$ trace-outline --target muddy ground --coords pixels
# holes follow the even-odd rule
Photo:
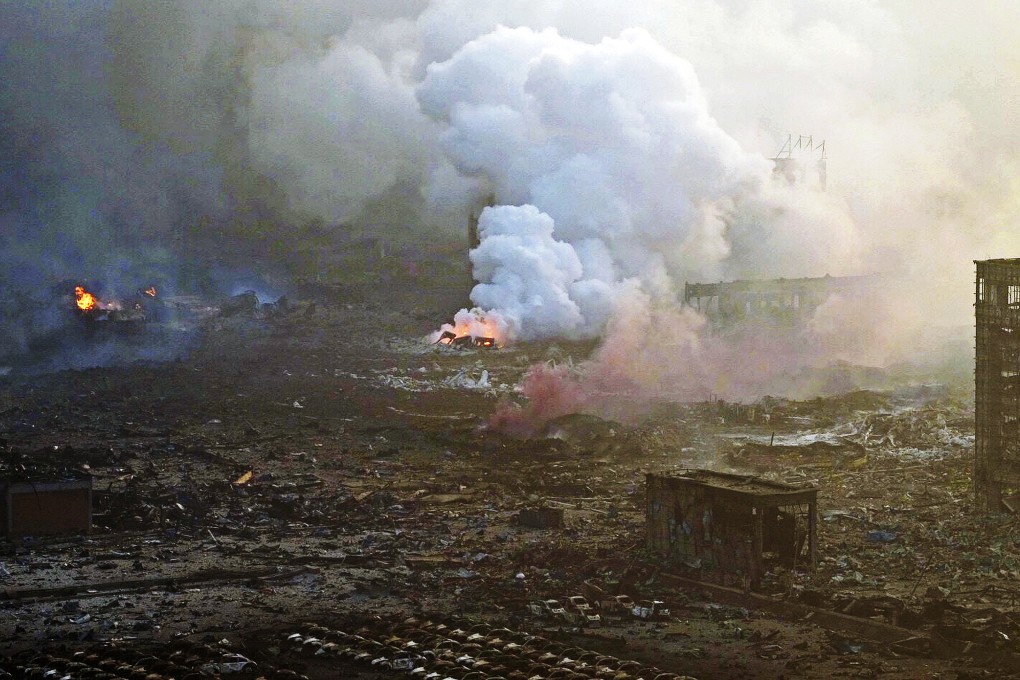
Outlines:
[[[639,423],[620,424],[584,416],[561,419],[540,438],[522,441],[479,428],[534,362],[577,363],[591,345],[523,345],[495,351],[431,347],[418,340],[461,305],[459,290],[335,289],[304,290],[287,310],[203,317],[193,349],[180,361],[25,375],[14,371],[0,382],[0,435],[8,461],[58,471],[85,470],[95,479],[94,530],[86,537],[28,537],[0,545],[0,667],[18,677],[195,677],[241,669],[209,666],[231,651],[259,664],[244,670],[269,677],[397,676],[391,657],[411,641],[433,652],[414,661],[443,678],[597,677],[806,678],[834,677],[931,678],[1019,677],[1020,522],[1013,516],[979,517],[971,511],[972,399],[964,386],[916,383],[885,391],[860,391],[802,402],[766,399],[750,408],[723,404],[666,405]],[[754,596],[733,581],[725,592],[689,585],[710,575],[670,568],[644,549],[644,475],[689,467],[712,467],[820,487],[819,565],[813,572],[774,571]],[[661,598],[672,608],[669,620],[649,622],[607,616],[599,628],[546,620],[527,611],[529,601],[579,594],[585,581],[638,598]],[[518,525],[518,511],[541,505],[564,510],[565,528],[535,529]]]

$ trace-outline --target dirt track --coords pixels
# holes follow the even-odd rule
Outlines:
[[[495,352],[428,347],[418,340],[456,309],[459,293],[448,291],[388,291],[386,306],[364,293],[317,291],[314,303],[271,318],[213,318],[186,360],[8,378],[0,387],[0,435],[8,450],[31,460],[90,470],[96,481],[96,531],[86,539],[39,539],[7,545],[0,572],[0,653],[43,647],[69,654],[112,639],[121,650],[156,647],[165,657],[176,640],[222,641],[268,668],[291,669],[315,677],[382,672],[344,657],[310,656],[288,646],[286,636],[312,620],[334,631],[386,625],[405,617],[489,622],[656,667],[659,671],[705,678],[854,677],[1006,677],[1015,653],[1018,523],[1012,518],[975,519],[969,511],[970,406],[947,390],[914,388],[888,394],[859,393],[815,402],[771,404],[768,424],[719,410],[721,405],[666,409],[650,420],[626,426],[579,416],[563,420],[557,437],[521,441],[478,428],[534,362],[580,360],[591,347],[521,346]],[[661,574],[659,560],[643,551],[643,480],[646,472],[709,464],[821,486],[821,564],[813,574],[778,574],[767,584],[774,597],[896,627],[914,640],[898,646],[878,635],[815,626],[803,609],[720,603]],[[671,622],[611,621],[601,628],[574,630],[526,614],[528,600],[577,594],[585,579],[623,584],[636,597],[659,597],[673,605]],[[515,513],[540,501],[565,509],[566,529],[542,530],[518,527]],[[839,435],[832,447],[807,446],[797,437],[822,430]],[[13,672],[25,662],[11,656],[0,665]],[[760,444],[772,432],[788,444]]]

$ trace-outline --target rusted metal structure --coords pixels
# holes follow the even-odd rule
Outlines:
[[[1020,258],[976,261],[975,324],[975,455],[974,478],[976,508],[980,511],[995,512],[1018,509],[1011,500],[1020,489]]]
[[[670,563],[725,581],[745,580],[753,586],[757,585],[768,568],[775,564],[791,568],[801,567],[814,568],[817,558],[817,488],[795,486],[746,476],[703,470],[691,470],[675,476],[646,475],[646,519],[648,548],[666,557]]]
[[[74,533],[89,533],[92,525],[92,478],[81,478],[56,481],[30,481],[0,482],[0,534],[9,538]]]
[[[753,319],[767,319],[777,322],[797,323],[811,317],[817,308],[831,296],[837,294],[849,297],[857,297],[868,291],[876,282],[877,276],[827,277],[761,280],[743,280],[713,283],[685,283],[684,302],[706,316],[712,321],[724,323]]]
[[[92,524],[93,492],[93,477],[75,464],[62,459],[57,446],[28,453],[5,445],[0,452],[0,537],[14,539],[26,536],[35,536],[90,532]]]

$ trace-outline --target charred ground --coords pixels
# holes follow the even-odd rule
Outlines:
[[[638,424],[622,425],[583,415],[558,419],[537,439],[517,440],[478,428],[534,362],[578,362],[591,346],[527,345],[496,351],[425,346],[420,339],[460,304],[460,291],[391,288],[387,292],[323,287],[303,291],[284,314],[211,316],[191,352],[181,360],[6,378],[0,386],[0,433],[9,464],[89,471],[95,478],[95,531],[85,538],[22,540],[6,544],[1,562],[0,667],[14,674],[61,666],[60,658],[121,678],[144,672],[171,676],[228,671],[209,667],[229,651],[245,654],[266,676],[288,677],[292,671],[314,677],[395,673],[355,661],[344,633],[399,647],[391,638],[437,646],[459,628],[508,642],[510,629],[542,636],[520,641],[547,660],[526,659],[496,643],[499,671],[475,669],[479,676],[595,677],[576,660],[586,649],[643,665],[605,670],[599,677],[644,677],[654,672],[710,678],[852,677],[981,677],[1016,672],[1020,526],[1012,516],[981,517],[972,513],[973,407],[967,394],[939,384],[800,401],[766,400],[749,407],[715,403],[664,407]],[[762,596],[696,587],[644,551],[644,474],[689,466],[734,470],[820,486],[820,565],[814,573],[775,572]],[[585,582],[640,598],[659,598],[671,605],[671,620],[652,623],[610,619],[600,628],[577,629],[528,614],[529,601],[583,592]],[[541,504],[565,510],[565,529],[529,529],[515,522],[519,510]],[[437,671],[456,678],[473,671],[455,662]],[[425,621],[449,623],[446,632],[429,628]]]

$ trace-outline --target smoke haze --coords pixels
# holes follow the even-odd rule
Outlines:
[[[173,282],[179,267],[207,252],[268,253],[267,245],[295,243],[308,223],[324,224],[340,238],[358,234],[437,245],[463,240],[467,214],[480,209],[480,246],[470,255],[477,282],[471,300],[516,338],[623,338],[641,328],[689,348],[690,363],[661,358],[700,385],[729,384],[734,395],[759,391],[791,358],[778,339],[776,360],[754,387],[710,375],[701,323],[674,309],[684,281],[892,273],[903,277],[865,311],[835,299],[822,308],[809,331],[819,350],[810,360],[840,359],[885,363],[911,355],[920,329],[970,325],[972,260],[1016,255],[1020,140],[1012,131],[1020,87],[1020,10],[1004,4],[978,13],[946,1],[696,0],[688,3],[535,1],[482,5],[464,0],[361,2],[257,0],[157,3],[106,0],[93,3],[7,1],[0,9],[0,193],[0,279],[4,298],[76,277],[115,282],[157,275]],[[826,141],[828,168],[825,192],[813,176],[794,184],[774,180],[770,160],[792,133]],[[665,392],[688,388],[679,374],[650,380],[607,341],[588,374],[596,384],[618,379]],[[4,353],[17,352],[49,321],[4,312]]]

